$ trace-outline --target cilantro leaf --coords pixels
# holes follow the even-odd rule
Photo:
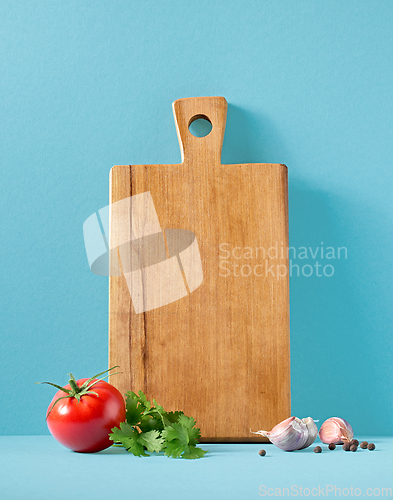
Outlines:
[[[141,420],[138,426],[142,432],[148,432],[155,429],[161,431],[165,428],[161,419],[162,418],[158,418],[151,416],[153,415],[145,415],[147,416],[142,416]]]
[[[112,433],[108,434],[110,439],[115,442],[119,442],[126,448],[128,452],[132,453],[136,456],[149,456],[144,452],[144,447],[142,443],[140,443],[139,433],[134,427],[123,421],[120,425],[120,429],[116,428],[116,427],[112,429]]]
[[[189,443],[194,445],[198,443],[201,436],[199,428],[195,427],[196,423],[195,419],[193,417],[189,417],[183,414],[179,416],[178,420],[178,424],[182,426],[187,430],[188,436],[188,441]]]
[[[179,458],[181,455],[186,449],[186,445],[182,444],[177,440],[173,440],[169,442],[168,442],[164,451],[166,456],[174,458]]]
[[[188,459],[195,459],[202,458],[207,452],[207,451],[197,447],[194,445],[186,445],[184,452],[181,456],[181,458]]]
[[[138,443],[139,443],[146,447],[149,452],[158,452],[162,450],[164,439],[160,434],[159,430],[150,430],[152,431],[140,433],[138,437]]]
[[[151,403],[147,399],[144,393],[140,390],[137,396],[136,392],[130,391],[129,390],[126,394],[127,398],[131,398],[142,406],[144,412],[149,410],[151,407]]]
[[[167,444],[164,450],[166,455],[175,458],[181,457],[186,459],[199,458],[203,457],[206,451],[195,447],[200,436],[200,429],[194,427],[196,423],[194,419],[183,414],[181,414],[176,422],[169,426],[165,427],[162,434]]]
[[[185,414],[181,411],[175,411],[173,412],[169,412],[165,414],[164,421],[165,425],[168,426],[173,423],[175,423],[178,419],[180,415],[184,415]]]
[[[143,408],[142,405],[138,404],[138,401],[131,397],[127,397],[126,402],[126,420],[129,425],[134,426],[138,424],[141,420],[143,412]]]
[[[166,413],[164,409],[161,405],[160,406],[154,398],[153,400],[154,408],[153,406],[154,411],[161,415],[165,415]]]

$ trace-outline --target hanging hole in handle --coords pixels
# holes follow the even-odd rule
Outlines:
[[[192,117],[189,122],[188,127],[190,133],[196,137],[200,138],[205,137],[209,135],[212,129],[212,123],[206,115],[199,114]]]

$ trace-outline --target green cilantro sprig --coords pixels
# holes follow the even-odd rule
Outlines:
[[[167,457],[190,459],[201,458],[208,452],[196,447],[200,437],[200,429],[195,427],[196,423],[194,419],[185,415],[182,411],[168,412],[153,399],[153,407],[141,390],[138,395],[129,390],[126,394],[126,422],[121,422],[120,428],[114,427],[108,437],[116,443],[120,443],[129,452],[137,456],[149,456],[146,452],[158,452],[163,451]]]

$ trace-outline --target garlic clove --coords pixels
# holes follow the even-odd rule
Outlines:
[[[305,434],[302,422],[297,417],[293,417],[284,421],[273,428],[268,437],[271,442],[277,447],[286,451],[293,451],[301,448],[304,444],[307,438]]]
[[[266,437],[273,437],[273,438],[287,432],[292,428],[292,424],[296,417],[289,417],[289,418],[276,425],[269,433],[268,431],[269,436]]]
[[[319,437],[322,442],[326,444],[334,443],[335,444],[343,444],[344,442],[348,442],[352,439],[354,435],[353,430],[350,424],[345,420],[341,418],[337,417],[331,417],[324,422],[321,427],[319,431]]]
[[[266,431],[262,430],[254,432],[250,430],[250,432],[270,438],[270,435],[278,435],[282,432],[283,432],[290,427],[291,427],[292,421],[297,417],[289,417],[289,418],[276,425],[271,431]]]
[[[318,434],[318,430],[317,426],[315,422],[311,417],[306,417],[308,418],[303,418],[302,421],[306,426],[307,427],[308,437],[305,444],[302,449],[306,448],[313,444]]]
[[[317,430],[314,421],[309,417],[306,419],[301,420],[298,418],[292,416],[278,424],[270,431],[258,431],[253,434],[258,434],[268,438],[277,447],[285,451],[292,451],[302,449],[313,443],[316,437],[315,429]],[[314,424],[315,428],[310,424],[310,421]]]

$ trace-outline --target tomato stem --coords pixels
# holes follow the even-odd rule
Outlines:
[[[78,394],[81,392],[81,388],[79,387],[75,378],[72,374],[73,373],[69,373],[69,378],[70,376],[69,383],[73,393]]]
[[[36,384],[46,384],[51,385],[64,392],[68,394],[70,394],[71,391],[69,389],[65,389],[65,388],[53,383],[49,382],[36,382]]]
[[[100,379],[99,380],[95,380],[93,379],[96,379],[102,375],[114,369],[119,367],[117,364],[116,366],[97,374],[86,381],[84,383],[81,387],[81,388],[85,388],[88,389],[98,382],[98,381],[110,376],[113,375],[120,373],[121,372],[118,372],[110,374],[109,373]]]
[[[118,374],[119,372],[109,374],[108,372],[119,367],[115,366],[98,374],[84,382],[80,387],[72,373],[69,373],[69,383],[71,390],[65,388],[50,382],[39,382],[51,385],[66,393],[67,395],[59,398],[54,402],[47,414],[46,419],[47,419],[52,410],[56,403],[62,399],[67,398],[75,398],[79,404],[79,402],[82,396],[87,395],[94,395],[98,397],[100,396],[97,393],[90,390],[90,388],[108,376]],[[96,378],[106,374],[105,376],[98,379]]]

